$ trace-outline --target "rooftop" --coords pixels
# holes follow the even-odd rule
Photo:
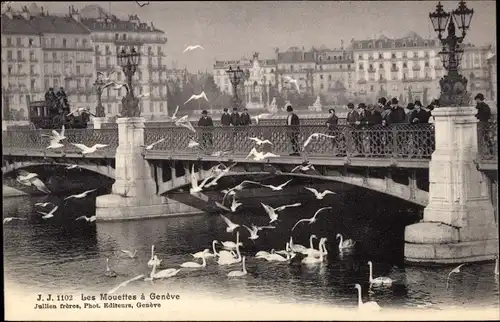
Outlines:
[[[434,47],[439,45],[439,41],[436,39],[425,39],[420,36],[414,31],[411,31],[403,37],[399,38],[389,38],[384,35],[379,36],[377,39],[360,40],[356,40],[352,39],[351,42],[354,50],[365,49],[390,48],[417,47]]]

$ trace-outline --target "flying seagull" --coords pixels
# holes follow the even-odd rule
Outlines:
[[[97,190],[98,189],[94,189],[86,191],[85,191],[82,193],[74,195],[71,195],[63,199],[65,200],[73,198],[76,199],[80,199],[85,197],[90,193]]]
[[[208,99],[204,91],[199,94],[198,95],[194,94],[184,103],[184,105],[186,104],[190,101],[194,99],[199,99],[204,98],[208,103]]]
[[[299,220],[292,228],[292,232],[296,226],[301,222],[303,222],[308,221],[310,225],[311,224],[315,222],[316,222],[316,216],[322,211],[328,209],[332,209],[332,207],[325,207],[321,208],[317,211],[316,212],[313,217]]]
[[[250,137],[247,139],[253,140],[258,145],[266,144],[266,143],[271,145],[274,144],[270,141],[266,139],[267,140],[262,140],[256,137]]]
[[[327,194],[336,194],[336,193],[329,190],[325,190],[322,192],[321,193],[317,190],[313,188],[305,187],[303,187],[307,190],[313,192],[316,197],[319,200],[323,199]]]
[[[310,135],[305,142],[302,149],[304,152],[304,150],[309,143],[310,143],[312,139],[318,139],[320,136],[325,137],[331,138],[335,138],[335,136],[328,135],[320,133],[314,133]]]
[[[205,49],[202,46],[198,45],[193,45],[195,46],[190,46],[186,47],[184,51],[182,52],[184,53],[188,51],[191,51],[198,48]]]

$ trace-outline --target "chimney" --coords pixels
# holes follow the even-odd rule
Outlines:
[[[7,9],[6,13],[5,11],[6,16],[10,19],[13,19],[13,15],[12,10],[10,6],[8,6]]]
[[[22,8],[22,12],[21,14],[23,18],[29,21],[31,17],[30,18],[30,14],[27,8],[27,6],[23,6]]]
[[[71,18],[72,18],[78,22],[82,21],[81,20],[81,17],[78,10],[75,10],[73,4],[71,7],[71,15],[70,13]]]

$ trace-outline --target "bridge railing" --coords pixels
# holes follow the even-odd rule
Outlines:
[[[479,155],[481,160],[498,160],[498,147],[497,121],[493,122],[487,122],[489,123],[479,122],[478,125],[478,149]]]
[[[66,145],[61,149],[66,153],[78,152],[81,150],[71,144],[72,143],[79,143],[91,147],[95,144],[107,144],[108,146],[101,150],[114,152],[118,144],[118,129],[67,129],[65,132],[66,140],[61,141],[61,143]],[[52,136],[52,130],[10,130],[2,132],[2,148],[6,148],[22,150],[43,150],[48,151],[47,147],[50,145],[50,138],[42,135]]]
[[[342,125],[330,130],[323,125],[301,125],[292,128],[284,125],[259,125],[258,126],[230,127],[195,128],[196,133],[182,127],[168,128],[145,128],[145,144],[150,144],[165,137],[164,141],[154,146],[152,150],[161,150],[173,153],[198,154],[200,150],[209,154],[219,151],[239,155],[246,155],[256,144],[248,137],[256,137],[260,139],[267,139],[272,142],[272,146],[264,148],[268,151],[277,154],[288,154],[294,152],[292,141],[296,139],[298,147],[301,151],[304,144],[313,133],[327,134],[335,138],[321,137],[311,140],[304,150],[308,155],[327,156],[391,157],[396,158],[411,158],[430,159],[431,155],[434,150],[434,124],[409,125],[404,124],[358,128]],[[188,144],[191,139],[199,143],[199,147],[189,148]]]

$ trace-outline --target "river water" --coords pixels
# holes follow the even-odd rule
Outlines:
[[[341,202],[334,197],[323,204],[316,200],[306,202],[301,209],[287,209],[282,214],[277,229],[260,231],[260,238],[253,242],[249,240],[247,231],[240,232],[248,273],[247,277],[231,279],[226,276],[229,271],[241,269],[241,264],[220,267],[211,258],[204,269],[185,269],[173,278],[152,283],[140,280],[124,287],[121,291],[166,289],[182,292],[203,292],[218,298],[235,299],[258,299],[272,302],[297,303],[312,303],[354,308],[357,304],[357,294],[354,284],[361,283],[363,290],[363,301],[376,300],[381,307],[398,308],[415,308],[425,310],[440,310],[452,307],[470,307],[499,308],[498,276],[493,275],[494,263],[469,264],[461,268],[461,273],[451,275],[446,289],[446,278],[452,267],[412,267],[403,265],[403,236],[404,226],[419,219],[419,209],[410,209],[396,203],[394,199],[360,200],[360,194],[351,198],[351,203]],[[95,198],[65,202],[61,196],[17,197],[3,199],[4,217],[25,217],[26,221],[14,221],[4,224],[4,266],[6,287],[22,288],[26,292],[46,292],[50,290],[105,292],[122,282],[139,274],[150,274],[146,264],[151,255],[151,245],[155,244],[155,253],[163,260],[162,268],[178,267],[181,263],[194,260],[189,254],[211,247],[213,240],[226,241],[235,239],[234,235],[226,232],[224,223],[219,216],[206,214],[197,216],[163,218],[110,223],[75,221],[76,217],[84,215],[91,216],[95,211]],[[297,219],[311,217],[315,210],[327,204],[334,206],[334,210],[318,217],[317,224],[301,224],[293,233],[294,243],[308,246],[310,234],[327,238],[328,259],[324,264],[308,267],[300,263],[301,254],[289,263],[277,263],[253,258],[258,250],[283,249],[290,236],[290,229]],[[261,209],[249,209],[228,217],[238,223],[264,225],[269,221]],[[371,295],[367,291],[369,271],[367,260],[374,262],[374,276],[389,276],[395,281],[392,287],[376,290]],[[355,254],[340,256],[335,239],[336,232],[358,241]],[[34,202],[49,201],[61,205],[53,218],[44,221],[36,211]],[[118,277],[112,278],[105,277],[106,257]],[[131,259],[120,251],[124,249],[137,251],[137,258]],[[392,207],[385,206],[392,202]]]

